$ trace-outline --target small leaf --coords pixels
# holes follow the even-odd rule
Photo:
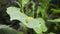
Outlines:
[[[45,32],[47,31],[47,27],[45,26],[45,22],[42,18],[38,18],[36,19],[40,22],[40,26],[34,28],[35,32],[42,34],[40,33]]]
[[[23,6],[29,2],[29,0],[28,0],[22,0],[22,7],[25,7]]]
[[[59,22],[60,22],[60,17],[59,19],[49,20],[47,21],[52,22],[56,22],[54,23]]]
[[[60,9],[53,9],[53,8],[50,10],[54,12],[51,13],[55,14],[60,13]]]
[[[39,28],[42,28],[42,31],[45,32],[47,31],[47,27],[46,27],[44,19],[40,18],[37,18],[37,20],[41,22],[41,27]]]

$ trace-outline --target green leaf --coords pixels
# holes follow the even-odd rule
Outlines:
[[[20,12],[20,9],[15,7],[9,7],[8,9],[7,7],[7,12],[10,16],[12,21],[13,20],[15,19],[19,20],[25,25],[29,28],[31,28],[35,29],[37,26],[38,30],[41,26],[41,21],[43,22],[43,20],[40,21],[37,21],[39,20],[32,18],[27,24],[26,20],[28,17],[28,16]],[[36,33],[38,33],[37,31]]]
[[[45,21],[41,18],[37,18],[37,20],[42,24],[38,27],[35,27],[34,29],[36,32],[41,34],[42,32],[46,32],[47,31],[47,27],[45,25]]]
[[[10,15],[11,19],[9,20],[14,20],[15,19],[19,20],[25,25],[30,28],[39,27],[40,26],[40,22],[33,18],[31,18],[33,19],[29,21],[31,22],[26,23],[26,18],[27,20],[28,16],[20,12],[20,9],[15,7],[11,7],[7,8],[7,13]]]
[[[28,0],[22,0],[22,7],[25,7],[23,6],[29,2],[29,0]]]
[[[42,31],[45,32],[47,31],[47,27],[46,27],[44,19],[40,18],[37,18],[37,20],[41,22],[41,27],[39,28],[42,28]]]
[[[40,12],[41,12],[43,18],[48,18],[48,14],[46,12],[48,8],[48,6],[51,0],[41,0],[40,8]],[[39,11],[38,10],[38,12],[39,12]]]
[[[60,9],[53,9],[53,8],[50,10],[54,12],[51,13],[55,14],[60,13]]]
[[[54,23],[59,22],[60,22],[60,18],[58,19],[50,20],[46,20],[50,22],[56,22]]]
[[[6,25],[0,25],[0,34],[18,34],[19,32],[13,29]]]

